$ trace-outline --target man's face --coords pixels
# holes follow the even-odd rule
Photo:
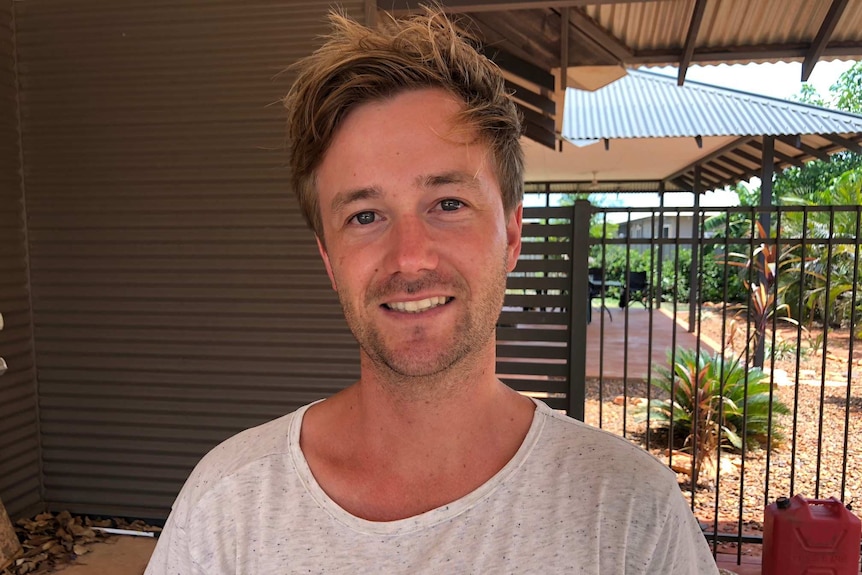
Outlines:
[[[364,104],[352,111],[341,124],[316,174],[325,243],[318,242],[329,276],[344,308],[346,319],[364,354],[378,367],[402,376],[433,376],[483,353],[493,353],[495,324],[502,306],[507,272],[513,270],[520,252],[521,206],[506,217],[489,147],[477,138],[475,130],[455,122],[462,105],[454,96],[438,88],[409,91],[388,99]]]

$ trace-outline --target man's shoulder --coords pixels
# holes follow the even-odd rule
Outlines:
[[[595,464],[591,472],[604,471],[606,476],[612,476],[615,472],[623,474],[642,473],[652,476],[662,476],[662,482],[673,477],[673,473],[667,466],[641,447],[620,436],[575,419],[542,405],[538,413],[546,419],[540,445],[561,460],[568,460],[582,468]]]
[[[203,457],[198,466],[207,469],[212,468],[224,475],[230,475],[253,461],[275,454],[281,454],[289,452],[290,438],[290,431],[295,420],[302,415],[303,408],[275,419],[237,433],[219,444],[211,450]]]
[[[180,502],[184,508],[191,508],[211,491],[254,468],[269,459],[288,457],[294,440],[298,440],[298,430],[293,426],[298,425],[305,408],[303,408],[257,426],[242,431],[220,443],[206,454],[198,463],[187,480],[175,504],[175,509]]]

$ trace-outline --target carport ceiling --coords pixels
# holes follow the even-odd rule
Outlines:
[[[449,13],[466,15],[487,47],[488,52],[509,75],[514,93],[525,113],[528,138],[552,148],[560,132],[561,94],[565,86],[578,86],[581,76],[591,82],[615,79],[626,68],[671,65],[679,67],[678,84],[683,85],[690,64],[701,64],[802,61],[802,80],[807,79],[818,60],[862,59],[862,0],[444,0],[438,3]],[[426,0],[377,0],[378,8],[397,15],[416,10]]]
[[[487,44],[548,71],[560,68],[562,59],[567,57],[569,66],[619,65],[625,67],[657,65],[679,66],[682,80],[689,64],[713,64],[725,62],[803,61],[803,80],[807,77],[819,59],[862,59],[862,0],[646,0],[446,0],[440,3],[448,13],[468,14],[482,31]],[[416,9],[424,0],[378,0],[378,7],[397,14]],[[562,39],[568,35],[568,52],[564,55]],[[562,30],[568,14],[567,33]]]

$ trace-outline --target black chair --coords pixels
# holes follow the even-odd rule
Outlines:
[[[650,292],[650,286],[647,277],[647,272],[643,271],[637,271],[633,272],[629,272],[626,277],[626,281],[621,295],[619,305],[622,308],[634,302],[641,303],[645,308],[649,308]]]
[[[589,318],[591,321],[592,300],[596,298],[602,298],[600,302],[600,309],[607,311],[609,319],[612,323],[612,317],[610,309],[606,305],[603,297],[604,291],[604,270],[599,267],[593,267],[588,269],[589,293]]]

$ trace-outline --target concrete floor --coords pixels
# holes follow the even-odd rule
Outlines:
[[[650,325],[650,311],[634,303],[627,309],[610,306],[599,315],[599,308],[593,307],[592,320],[587,329],[587,360],[586,373],[588,377],[599,377],[615,379],[643,379],[655,364],[665,364],[667,360],[666,351],[674,346],[694,349],[696,345],[695,336],[687,331],[687,323],[683,320],[674,321],[673,314],[665,309],[652,310],[652,325]],[[704,337],[703,342],[711,354],[721,346]]]
[[[78,558],[76,562],[63,567],[58,571],[64,575],[142,575],[155,546],[156,539],[133,536],[117,536],[106,542],[93,544],[90,552]]]

